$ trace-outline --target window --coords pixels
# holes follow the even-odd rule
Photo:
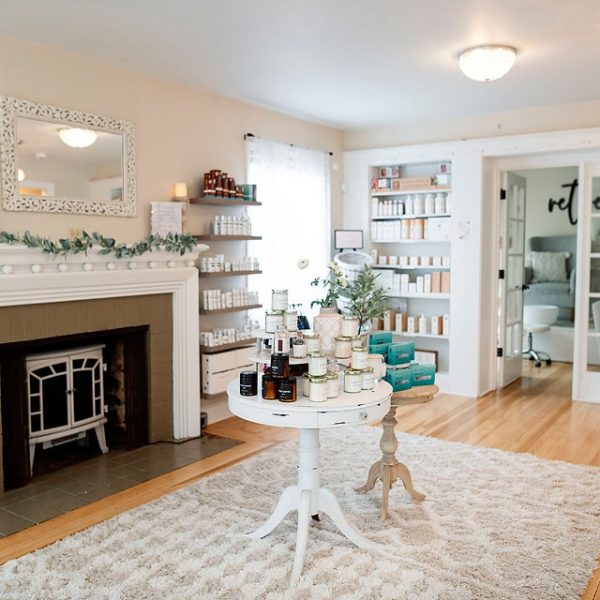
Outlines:
[[[263,275],[255,277],[260,300],[266,308],[270,307],[271,289],[276,288],[288,288],[290,304],[302,304],[305,314],[312,315],[318,311],[310,309],[310,301],[320,297],[321,290],[309,286],[314,277],[325,275],[330,257],[330,157],[328,153],[289,145],[253,137],[246,140],[246,149],[248,182],[257,185],[258,200],[264,205],[252,211],[253,231],[263,236],[261,241],[249,243],[248,254],[259,258]],[[309,259],[309,266],[302,271],[296,264],[302,259]],[[251,316],[262,321],[263,310]]]

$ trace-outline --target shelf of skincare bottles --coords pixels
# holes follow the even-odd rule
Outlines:
[[[202,257],[200,261],[200,273],[220,273],[229,272],[233,274],[236,272],[243,272],[260,271],[260,267],[258,259],[254,257],[246,257],[226,258],[225,255],[218,255],[211,257]]]
[[[221,346],[234,344],[238,342],[248,341],[250,346],[256,337],[252,335],[253,328],[248,324],[241,328],[218,328],[207,331],[200,331],[200,345],[207,348],[217,348]]]
[[[423,193],[411,194],[398,198],[383,199],[379,198],[372,198],[372,219],[383,218],[408,218],[417,216],[422,217],[446,216],[450,214],[451,210],[451,192]]]
[[[250,218],[246,215],[238,216],[226,216],[218,215],[211,221],[210,232],[213,235],[219,236],[246,235],[252,235],[252,226]]]
[[[383,313],[383,329],[400,335],[411,336],[418,336],[445,339],[449,337],[450,317],[448,313],[429,316],[424,314],[414,315],[410,315],[404,312],[399,312],[389,309]]]
[[[259,304],[258,296],[258,292],[254,291],[250,291],[245,288],[234,288],[228,291],[223,291],[219,289],[207,290],[203,290],[202,301],[202,307],[204,311],[222,310],[224,309],[248,306],[253,306]]]

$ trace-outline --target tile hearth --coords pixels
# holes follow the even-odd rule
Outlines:
[[[161,442],[141,447],[131,451],[114,449],[105,455],[96,456],[75,464],[58,469],[50,465],[47,471],[25,486],[0,495],[0,537],[4,537],[77,508],[94,502],[153,478],[221,452],[241,442],[205,433],[203,437],[180,443]]]

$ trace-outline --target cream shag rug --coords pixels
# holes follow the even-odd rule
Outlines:
[[[293,442],[275,447],[224,471],[0,567],[0,595],[1,599],[144,599],[358,599],[576,599],[583,592],[600,555],[600,469],[569,464],[399,433],[400,455],[412,471],[416,487],[428,496],[423,503],[412,502],[400,484],[395,485],[390,496],[391,517],[384,523],[379,519],[380,482],[369,494],[357,494],[353,488],[364,483],[369,465],[379,456],[377,428],[363,427],[321,431],[322,482],[336,494],[345,512],[368,537],[386,546],[384,553],[357,549],[336,530],[327,517],[311,526],[305,565],[299,586],[291,592],[288,588],[295,543],[294,512],[265,539],[253,541],[241,534],[263,524],[284,486],[295,479],[296,450]]]

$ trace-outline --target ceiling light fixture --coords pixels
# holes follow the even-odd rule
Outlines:
[[[63,128],[58,131],[60,139],[67,145],[74,148],[83,148],[91,146],[97,140],[97,133],[93,130],[78,128]]]
[[[17,176],[18,182],[21,182],[25,180],[25,173],[22,168],[18,168],[17,171]]]
[[[507,45],[481,45],[464,50],[458,56],[458,60],[460,68],[464,75],[471,79],[478,81],[491,81],[499,79],[508,73],[514,65],[517,52],[515,48]]]

